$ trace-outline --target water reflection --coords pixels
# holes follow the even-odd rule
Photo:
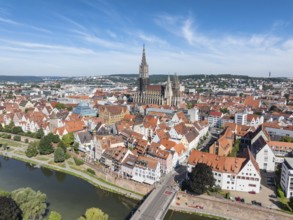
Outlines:
[[[27,168],[31,171],[38,169],[34,167],[36,166],[34,165],[29,163],[25,163],[26,167]]]
[[[58,181],[58,182],[62,182],[65,181],[67,174],[60,172],[55,171],[55,176]]]
[[[51,170],[43,167],[39,168],[41,169],[41,172],[45,175],[43,176],[50,177],[52,176],[54,172]]]

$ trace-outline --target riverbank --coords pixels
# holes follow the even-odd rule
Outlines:
[[[87,173],[83,171],[79,171],[70,167],[67,162],[61,165],[49,164],[48,161],[36,159],[37,158],[29,158],[26,156],[19,153],[22,152],[16,149],[18,148],[7,151],[3,151],[1,148],[0,153],[0,155],[4,156],[32,164],[39,166],[48,168],[57,171],[65,173],[82,179],[97,187],[107,191],[119,194],[132,199],[139,200],[143,199],[144,194],[140,194],[130,190],[123,188],[105,180],[97,177],[92,174]]]

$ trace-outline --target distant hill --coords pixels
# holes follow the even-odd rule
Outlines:
[[[245,79],[264,80],[268,80],[276,82],[279,82],[286,81],[286,78],[284,77],[270,77],[272,78],[264,77],[252,77],[244,75],[223,74],[213,74],[209,75],[205,74],[195,74],[193,75],[178,75],[178,76],[180,80],[189,79],[197,80],[198,79],[205,79],[203,78],[210,79],[224,78],[228,79],[232,78],[239,79]],[[149,76],[150,80],[151,83],[155,83],[160,82],[167,81],[168,75],[161,74],[157,74],[155,75],[151,75]],[[109,76],[129,77],[138,77],[138,74],[114,74]],[[171,78],[171,80],[174,74],[170,74]]]
[[[30,82],[41,82],[47,80],[57,80],[61,78],[62,77],[55,77],[57,76],[52,77],[48,77],[30,76],[14,76],[4,75],[0,75],[0,82],[15,82],[19,83]]]

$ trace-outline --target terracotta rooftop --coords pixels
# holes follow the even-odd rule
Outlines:
[[[238,174],[243,167],[246,163],[247,158],[227,157],[223,157],[212,154],[206,153],[208,152],[203,152],[195,150],[193,150],[190,155],[188,160],[188,164],[192,165],[196,165],[198,163],[202,163],[206,164],[211,167],[214,171],[223,172],[227,173]]]

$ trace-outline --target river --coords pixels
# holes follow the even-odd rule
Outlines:
[[[30,187],[35,190],[39,190],[47,195],[47,202],[48,200],[50,210],[54,210],[62,214],[63,220],[75,220],[85,212],[87,208],[96,207],[101,209],[108,214],[110,220],[123,220],[128,218],[131,211],[137,202],[114,193],[108,192],[95,187],[83,180],[73,176],[45,168],[36,168],[26,163],[12,159],[7,160],[0,156],[0,189],[11,191],[18,188],[26,187]],[[210,220],[209,218],[173,212],[169,211],[164,220]]]

